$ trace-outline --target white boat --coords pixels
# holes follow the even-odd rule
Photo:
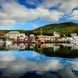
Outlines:
[[[11,45],[12,43],[12,41],[6,40],[5,43],[5,45]]]
[[[0,44],[4,44],[4,41],[2,40],[0,40]]]
[[[78,44],[78,36],[76,36],[71,39],[73,40],[70,40],[70,43],[73,43]]]

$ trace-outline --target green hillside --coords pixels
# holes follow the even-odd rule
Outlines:
[[[52,35],[52,34],[54,31],[59,32],[59,33],[69,35],[67,34],[73,33],[73,32],[78,34],[78,24],[70,22],[66,23],[56,24],[52,24],[46,25],[42,27],[43,33],[44,34]],[[36,29],[32,32],[35,34],[40,34],[40,31],[41,27]]]
[[[42,27],[43,33],[45,35],[52,35],[54,31],[58,32],[59,33],[69,35],[71,33],[77,33],[78,35],[78,24],[77,23],[67,22],[67,23],[53,24],[46,25]],[[2,35],[8,33],[10,31],[19,31],[21,33],[25,33],[26,35],[31,34],[39,35],[38,34],[40,35],[42,33],[40,31],[41,27],[38,28],[34,30],[0,30],[0,35]]]

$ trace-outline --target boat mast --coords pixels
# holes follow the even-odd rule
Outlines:
[[[42,26],[41,28],[41,37],[42,35]]]

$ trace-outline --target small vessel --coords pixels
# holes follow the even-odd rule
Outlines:
[[[78,44],[78,36],[74,37],[73,37],[71,41],[70,39],[70,43]]]
[[[2,40],[0,40],[0,44],[4,44],[4,41]]]
[[[12,44],[12,41],[6,40],[5,43],[5,45],[9,45]]]

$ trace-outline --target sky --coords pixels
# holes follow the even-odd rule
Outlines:
[[[39,27],[49,24],[53,24],[65,22],[73,22],[78,23],[78,0],[0,0],[0,30],[18,30],[16,29],[25,30],[32,30]]]

